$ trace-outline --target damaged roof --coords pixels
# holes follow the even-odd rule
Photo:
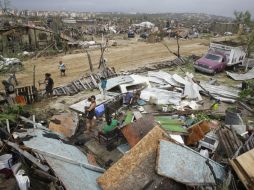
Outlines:
[[[60,139],[56,134],[49,131],[47,129],[43,130],[39,129],[28,129],[27,132],[17,133],[20,138],[28,136],[31,137],[23,140],[24,145],[32,149],[33,151],[38,153],[43,156],[49,165],[54,171],[56,175],[60,180],[63,184],[67,190],[77,190],[84,189],[95,190],[99,190],[96,180],[102,173],[91,169],[92,165],[90,169],[82,166],[89,166],[87,158],[79,149],[74,146],[63,143]]]

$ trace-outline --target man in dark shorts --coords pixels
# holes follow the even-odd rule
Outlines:
[[[95,118],[94,120],[95,114],[96,102],[96,98],[94,95],[89,98],[90,105],[89,107],[85,107],[86,117],[86,129],[87,127],[86,133],[91,132],[91,130],[94,126],[95,128]]]
[[[45,88],[47,97],[51,97],[53,96],[53,92],[54,82],[52,78],[51,79],[51,75],[50,73],[46,73],[45,76]]]

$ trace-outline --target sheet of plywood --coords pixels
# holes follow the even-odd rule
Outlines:
[[[254,177],[254,149],[250,151],[236,158],[236,159],[238,162],[246,172],[247,173],[249,174],[247,175]]]
[[[55,115],[53,116],[49,125],[49,129],[52,131],[57,132],[55,133],[61,134],[65,137],[70,137],[74,135],[76,131],[78,124],[78,117],[76,113],[62,113],[64,114]],[[56,121],[60,123],[53,122]]]
[[[253,149],[249,151],[236,158],[237,159],[230,160],[230,163],[233,168],[242,182],[248,190],[253,190],[254,188],[254,172],[253,168],[254,164],[254,149]]]
[[[138,190],[142,189],[150,183],[154,183],[159,180],[160,181],[164,178],[158,175],[157,175],[155,171],[156,155],[158,144],[160,139],[162,139],[164,135],[166,135],[164,131],[160,127],[156,126],[135,146],[116,163],[110,168],[101,176],[97,180],[98,184],[105,190]]]

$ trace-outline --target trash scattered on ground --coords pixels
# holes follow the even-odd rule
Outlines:
[[[10,72],[17,71],[21,70],[21,69],[23,66],[22,62],[19,59],[15,58],[6,58],[0,55],[0,72]]]

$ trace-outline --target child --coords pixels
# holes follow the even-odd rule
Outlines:
[[[65,64],[61,61],[59,61],[59,65],[60,73],[61,76],[65,76]]]

